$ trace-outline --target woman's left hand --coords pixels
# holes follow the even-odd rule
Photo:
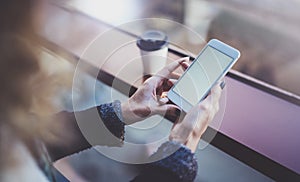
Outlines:
[[[167,113],[175,116],[179,109],[176,105],[166,103],[169,101],[165,94],[170,89],[180,76],[180,75],[174,72],[180,65],[185,70],[189,66],[188,62],[190,58],[186,57],[177,60],[168,65],[161,70],[154,76],[145,81],[143,85],[138,88],[134,95],[121,105],[123,119],[126,124],[132,124],[142,120],[153,115],[158,114],[163,116]]]

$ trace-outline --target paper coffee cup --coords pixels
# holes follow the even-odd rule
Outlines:
[[[168,39],[166,34],[160,31],[154,30],[149,30],[142,34],[142,35],[137,41],[137,45],[140,49],[141,56],[142,58],[144,74],[146,76],[154,75],[166,65],[168,52]]]

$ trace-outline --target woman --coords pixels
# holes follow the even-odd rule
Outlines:
[[[2,85],[0,95],[1,102],[0,106],[1,112],[0,131],[0,181],[59,181],[53,173],[51,162],[91,147],[89,143],[82,134],[77,124],[74,113],[64,112],[55,115],[51,114],[56,110],[51,103],[58,79],[49,78],[43,71],[39,61],[35,55],[32,19],[32,15],[36,2],[31,0],[1,2],[0,33],[0,79]],[[150,158],[161,159],[148,165],[133,181],[193,181],[197,171],[197,162],[193,156],[201,137],[208,124],[218,110],[218,101],[221,94],[220,86],[215,86],[208,97],[189,112],[183,119],[175,123],[170,133],[169,141],[161,145],[158,149]],[[101,119],[101,123],[88,117],[87,124],[101,124],[102,128],[100,132],[104,137],[100,138],[98,145],[122,146],[126,126],[140,121],[155,114],[163,115],[167,113],[175,115],[179,108],[171,104],[167,104],[168,100],[161,97],[162,93],[168,91],[172,85],[171,79],[179,77],[172,72],[181,65],[185,70],[188,66],[187,59],[183,58],[172,63],[164,68],[155,76],[147,80],[127,102],[121,103],[117,101],[86,110],[81,112],[82,116],[90,116],[90,111],[96,109]],[[64,138],[64,142],[60,142],[59,138]],[[173,153],[168,151],[177,151]]]

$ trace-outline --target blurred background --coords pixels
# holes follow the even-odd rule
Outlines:
[[[241,51],[241,57],[233,69],[290,93],[300,96],[300,24],[300,1],[295,0],[178,0],[70,0],[44,0],[51,5],[44,8],[43,14],[47,17],[39,33],[47,39],[54,42],[80,56],[88,44],[101,32],[108,29],[108,26],[94,25],[93,22],[100,22],[105,25],[114,26],[142,18],[165,18],[183,24],[197,33],[207,41],[213,38],[217,38],[224,42],[237,48]],[[130,179],[135,175],[138,170],[135,166],[127,165],[111,160],[92,149],[74,156],[68,157],[57,162],[55,166],[73,181],[120,181]],[[256,172],[240,162],[225,154],[220,158],[216,157],[217,150],[212,146],[210,146],[200,155],[207,156],[209,160],[199,157],[204,167],[208,166],[207,170],[202,168],[202,179],[205,179],[205,173],[211,180],[215,174],[209,175],[209,166],[213,165],[212,169],[218,169],[234,176],[238,170],[242,175],[240,179],[249,179],[249,181],[271,181],[270,179]],[[201,50],[203,42],[181,33],[175,27],[163,27],[174,32],[180,45],[190,52],[195,56]],[[94,99],[92,90],[80,89],[75,96],[82,100],[83,109],[91,105]],[[95,97],[97,104],[107,102],[105,94],[111,93],[110,88],[98,81],[95,87],[103,92]],[[70,91],[63,91],[60,105],[62,109],[72,110]],[[88,88],[83,85],[93,83],[93,78],[83,74],[82,79],[82,88]],[[58,59],[53,52],[42,56],[49,60]],[[136,33],[137,29],[143,29],[143,27],[127,27],[126,31]],[[67,66],[70,72],[74,71],[74,66]],[[167,25],[161,23],[160,27]],[[237,176],[235,180],[239,181]]]
[[[119,0],[65,0],[63,1],[53,1],[58,5],[73,10],[79,11],[87,15],[112,25],[119,25],[136,19],[145,18],[163,18],[172,20],[187,26],[207,40],[214,38],[219,39],[237,48],[241,51],[241,57],[234,69],[258,79],[298,95],[300,94],[299,78],[300,76],[300,53],[299,49],[300,45],[300,2],[297,0],[288,0],[284,1],[280,0],[206,0],[129,0],[125,1]],[[199,51],[199,42],[195,42],[195,40],[179,33],[178,37],[184,47],[196,55]]]

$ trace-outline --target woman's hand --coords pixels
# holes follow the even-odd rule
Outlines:
[[[170,89],[180,76],[180,75],[173,72],[179,67],[182,66],[183,69],[185,69],[189,66],[188,62],[190,58],[186,57],[185,58],[179,59],[168,65],[160,71],[154,76],[145,81],[143,85],[139,88],[133,96],[129,98],[127,102],[122,103],[121,107],[122,111],[123,119],[126,124],[132,124],[138,121],[140,121],[146,118],[156,114],[164,115],[167,113],[171,115],[175,115],[179,109],[176,105],[170,104],[166,104],[169,98],[165,97],[165,93]]]
[[[212,88],[210,94],[201,102],[192,108],[187,114],[182,121],[175,123],[171,131],[169,138],[171,141],[175,141],[183,144],[187,146],[192,152],[196,151],[198,144],[202,135],[207,128],[209,123],[213,118],[219,109],[219,101],[221,94],[221,87],[219,82],[217,85]]]

